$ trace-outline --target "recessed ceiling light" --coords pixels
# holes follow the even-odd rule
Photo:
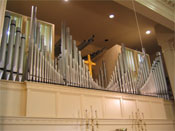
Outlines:
[[[63,1],[68,2],[70,0],[65,0]]]
[[[114,14],[110,14],[109,17],[110,18],[112,19],[116,16]]]
[[[149,30],[147,30],[146,33],[148,35],[152,32]]]

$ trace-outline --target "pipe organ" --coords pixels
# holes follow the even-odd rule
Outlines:
[[[73,86],[85,88],[90,88],[104,90],[114,91],[124,93],[137,94],[154,96],[169,99],[167,86],[160,52],[157,56],[150,69],[148,63],[144,49],[143,50],[143,55],[141,55],[141,59],[139,65],[137,76],[135,76],[133,71],[128,65],[130,59],[127,54],[124,44],[122,45],[121,52],[118,56],[115,67],[110,80],[107,80],[106,73],[107,72],[105,62],[103,62],[102,66],[99,72],[98,80],[94,81],[94,79],[90,76],[87,65],[86,66],[82,58],[81,53],[76,45],[76,41],[72,39],[72,36],[70,32],[70,28],[66,26],[65,22],[62,23],[61,28],[61,52],[58,57],[52,59],[51,55],[51,51],[47,51],[44,41],[44,37],[39,30],[41,29],[40,24],[37,20],[36,16],[37,12],[37,8],[33,6],[31,13],[30,30],[28,42],[29,47],[27,59],[28,60],[24,61],[25,39],[25,35],[21,33],[21,29],[18,27],[16,27],[15,20],[11,20],[9,13],[6,13],[4,23],[3,33],[2,38],[0,50],[0,79],[3,79],[17,81],[30,81],[46,83],[55,84],[59,84],[69,86]],[[151,88],[146,86],[152,81]],[[8,28],[10,28],[9,38],[7,34]],[[26,62],[26,66],[24,66],[24,62]]]

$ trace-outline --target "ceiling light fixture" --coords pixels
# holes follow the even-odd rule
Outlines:
[[[152,32],[149,30],[147,30],[146,33],[148,35]]]
[[[112,19],[116,16],[114,14],[110,14],[109,17],[111,19]]]
[[[63,1],[68,2],[70,0],[65,0]]]

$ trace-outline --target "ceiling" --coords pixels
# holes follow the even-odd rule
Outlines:
[[[94,34],[95,36],[95,41],[90,45],[83,50],[83,55],[86,55],[104,47],[109,48],[116,44],[124,43],[127,47],[139,50],[141,49],[137,26],[135,17],[133,11],[115,2],[111,1],[73,1],[69,0],[69,2],[59,1],[38,1],[40,2],[32,1],[24,1],[20,0],[20,1],[14,0],[16,1],[9,0],[7,4],[7,9],[24,15],[30,16],[31,5],[34,5],[38,7],[37,18],[51,23],[55,24],[55,28],[56,42],[59,38],[60,34],[60,29],[61,21],[64,20],[70,28],[74,39],[80,42],[86,40]],[[138,14],[138,19],[141,35],[143,41],[143,45],[148,53],[151,54],[155,53],[155,51],[160,50],[157,44],[157,40],[156,40],[154,28],[157,23],[156,23],[149,19]],[[115,19],[109,19],[109,14],[115,14]],[[145,32],[147,30],[151,30],[153,32],[149,35],[146,35]],[[103,40],[107,39],[110,41],[106,42]]]

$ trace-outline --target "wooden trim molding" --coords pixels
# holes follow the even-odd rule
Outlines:
[[[137,2],[156,12],[159,14],[172,21],[174,21],[174,10],[172,5],[168,3],[170,2],[167,2],[171,0],[150,0],[152,1],[148,0],[136,0],[136,2]]]
[[[4,18],[6,7],[7,0],[0,0],[0,46],[1,44],[1,40],[3,28]]]
[[[0,117],[0,125],[59,125],[57,126],[66,125],[74,125],[81,126],[79,125],[85,126],[86,124],[86,119],[84,118],[49,118],[31,117]],[[136,119],[98,119],[99,125],[131,125],[136,123],[131,122]],[[173,120],[159,120],[145,119],[145,121],[147,124],[148,125],[174,125],[175,123],[175,121]]]

